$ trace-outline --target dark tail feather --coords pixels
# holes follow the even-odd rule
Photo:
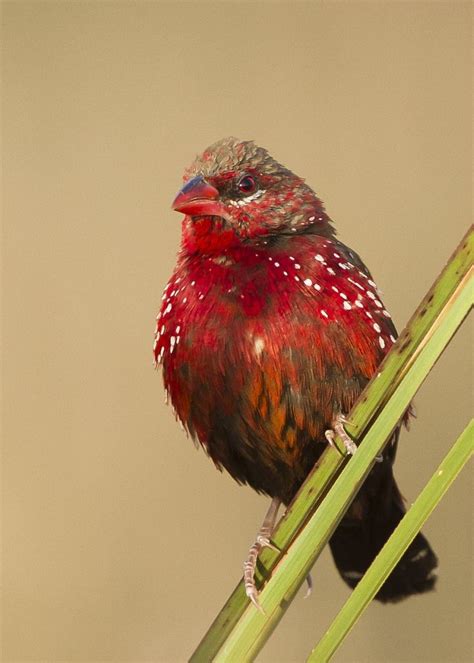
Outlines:
[[[401,496],[393,478],[391,464],[386,458],[382,464],[376,465],[344,518],[330,540],[330,547],[338,570],[345,582],[351,587],[355,587],[405,513]],[[423,593],[433,589],[436,581],[437,558],[425,537],[420,532],[412,542],[395,568],[382,586],[375,598],[382,602],[396,602],[414,594]]]

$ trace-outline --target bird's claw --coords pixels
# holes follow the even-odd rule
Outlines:
[[[260,549],[266,548],[270,548],[276,552],[281,552],[281,549],[279,548],[271,542],[269,536],[258,534],[256,539],[256,543],[260,545]]]
[[[259,532],[254,543],[251,547],[247,559],[244,564],[244,581],[245,591],[250,600],[257,609],[265,615],[264,611],[259,602],[258,597],[258,591],[255,584],[254,575],[258,556],[264,548],[269,548],[277,552],[281,552],[281,550],[271,542],[268,535]]]
[[[343,424],[348,423],[348,419],[342,414],[338,414],[333,422],[333,429],[325,430],[325,436],[330,445],[339,451],[337,446],[334,441],[336,434],[340,437],[344,444],[344,446],[348,455],[354,455],[356,452],[358,447],[346,431]],[[375,462],[383,462],[383,455],[381,454],[375,457]]]
[[[357,450],[357,446],[353,440],[349,436],[346,432],[342,423],[344,420],[340,414],[340,418],[335,419],[333,423],[333,427],[325,431],[324,432],[324,436],[331,446],[340,453],[340,449],[334,441],[336,434],[340,437],[344,444],[347,454],[353,456]]]
[[[336,444],[335,441],[335,435],[336,437],[334,430],[330,429],[327,429],[324,434],[326,439],[330,446],[334,448],[341,456],[345,456],[344,455]]]
[[[258,593],[255,582],[254,576],[256,565],[258,555],[264,546],[258,539],[264,538],[259,536],[250,549],[247,559],[244,564],[244,585],[246,594],[256,608],[263,613],[263,610],[258,599]]]
[[[351,455],[355,454],[357,450],[357,446],[352,439],[348,434],[345,429],[343,424],[348,422],[345,416],[341,414],[338,414],[333,422],[333,426],[334,432],[342,439],[347,453]]]
[[[269,548],[277,552],[281,552],[281,550],[271,542],[270,538],[274,527],[280,502],[277,498],[274,498],[268,511],[265,517],[264,522],[257,535],[255,541],[249,550],[247,558],[244,564],[244,585],[246,594],[255,607],[263,614],[265,614],[258,600],[258,592],[255,583],[254,575],[258,556],[263,548]]]
[[[246,585],[245,590],[247,596],[255,607],[260,612],[265,616],[265,612],[260,603],[258,599],[258,592],[254,582],[251,587]]]

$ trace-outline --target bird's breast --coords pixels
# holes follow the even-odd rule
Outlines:
[[[239,284],[233,275],[221,270],[220,280],[203,279],[199,273],[179,275],[174,275],[165,288],[161,309],[157,317],[154,348],[156,363],[163,364],[165,372],[185,361],[201,368],[205,365],[214,366],[215,362],[232,360],[238,352],[246,354],[253,352],[260,354],[263,348],[262,332],[264,313],[269,304],[265,287],[256,282],[248,281]]]
[[[161,309],[157,319],[154,353],[156,362],[163,365],[164,382],[179,416],[184,423],[202,421],[204,438],[209,412],[214,406],[235,407],[244,387],[249,393],[248,375],[255,375],[255,386],[264,372],[280,382],[282,388],[290,389],[295,402],[308,390],[319,389],[320,385],[337,382],[341,390],[355,381],[359,384],[371,377],[382,357],[395,339],[393,326],[370,277],[341,252],[345,249],[326,240],[318,245],[310,244],[297,252],[247,253],[244,257],[228,254],[181,262],[164,290]]]

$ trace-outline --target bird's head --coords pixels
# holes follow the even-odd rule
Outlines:
[[[295,175],[271,157],[268,152],[251,141],[243,141],[230,137],[219,141],[209,147],[197,157],[185,173],[183,186],[173,202],[173,209],[186,215],[183,227],[183,247],[190,252],[214,253],[242,244],[259,245],[273,241],[279,236],[309,233],[332,235],[334,231],[319,199],[303,179]]]

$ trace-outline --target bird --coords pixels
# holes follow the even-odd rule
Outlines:
[[[181,244],[173,272],[163,291],[161,307],[157,317],[153,351],[156,366],[162,368],[164,386],[177,418],[197,446],[202,446],[219,470],[226,470],[239,484],[246,484],[271,498],[270,506],[244,564],[245,592],[258,609],[259,605],[254,576],[258,555],[265,546],[274,547],[271,538],[280,505],[288,506],[336,431],[340,434],[350,454],[357,448],[344,429],[345,417],[398,336],[373,277],[357,253],[337,239],[335,227],[324,206],[312,188],[253,141],[229,137],[219,140],[204,150],[185,171],[182,185],[171,207],[182,215]],[[349,587],[355,587],[406,511],[403,498],[392,475],[401,421],[328,543],[339,573]],[[434,589],[438,560],[427,539],[419,532],[374,598],[386,604]]]

